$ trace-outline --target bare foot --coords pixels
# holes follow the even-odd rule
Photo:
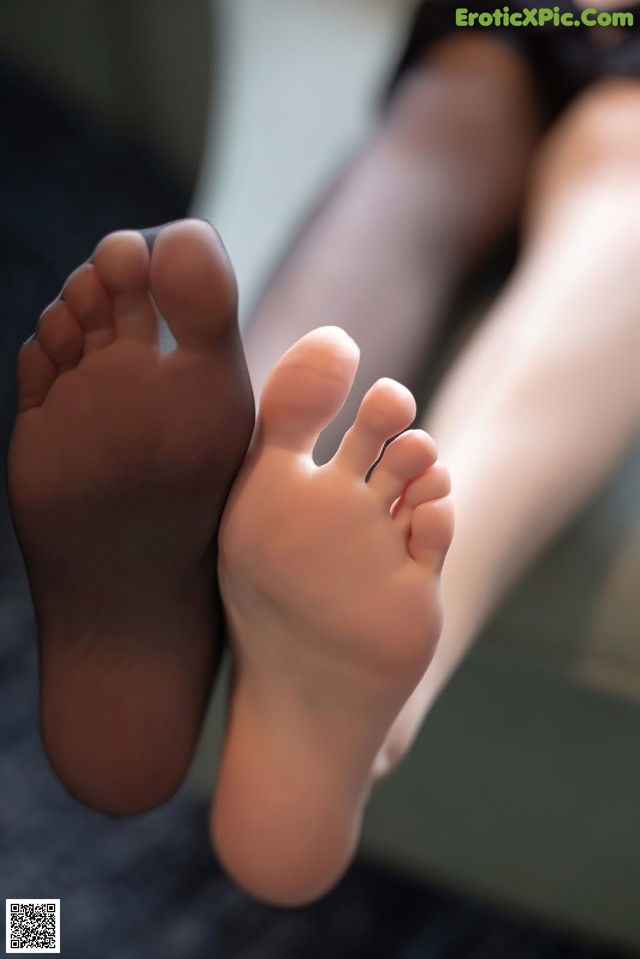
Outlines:
[[[202,221],[184,221],[165,227],[156,238],[151,258],[140,232],[114,233],[100,243],[92,260],[71,274],[60,298],[44,311],[35,336],[24,346],[19,358],[19,411],[10,448],[9,483],[14,520],[27,565],[38,621],[41,658],[41,728],[48,755],[61,780],[83,802],[112,813],[134,813],[154,806],[171,796],[184,776],[195,745],[214,670],[220,615],[215,579],[217,526],[225,498],[248,445],[253,427],[253,402],[236,323],[236,290],[232,271],[214,230]],[[150,293],[177,340],[176,352],[162,357],[158,348],[157,317]]]
[[[235,666],[229,721],[212,816],[212,838],[223,863],[238,882],[255,895],[279,905],[303,904],[321,895],[339,879],[355,851],[362,813],[372,782],[372,765],[391,725],[428,666],[440,631],[439,573],[453,532],[449,476],[438,460],[433,440],[422,431],[408,431],[391,443],[368,483],[364,480],[387,440],[409,426],[415,415],[415,400],[405,388],[390,380],[379,380],[368,392],[333,461],[316,468],[311,453],[320,431],[334,418],[346,399],[358,364],[358,348],[341,329],[327,327],[306,335],[282,357],[264,388],[258,432],[228,500],[220,530],[219,579],[228,619]]]

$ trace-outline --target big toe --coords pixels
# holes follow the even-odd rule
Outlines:
[[[359,362],[359,349],[353,340],[341,328],[326,326],[308,333],[295,343],[278,361],[264,387],[260,407],[260,427],[263,438],[267,443],[310,455],[322,430],[332,421],[344,404],[352,386]]]
[[[203,220],[187,219],[172,223],[161,229],[153,239],[150,272],[150,287],[155,302],[179,347],[200,351],[216,349],[221,337],[229,333],[236,334],[237,290],[234,272],[219,236],[210,224]]]

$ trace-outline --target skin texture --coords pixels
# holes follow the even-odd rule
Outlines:
[[[525,242],[521,260],[500,297],[438,390],[420,425],[431,431],[451,472],[456,508],[456,536],[443,571],[443,598],[447,613],[439,648],[427,673],[395,723],[377,765],[383,775],[407,752],[431,707],[498,603],[566,524],[600,490],[640,437],[640,390],[637,385],[640,350],[640,290],[636,273],[640,255],[640,82],[608,80],[585,93],[551,131],[537,155],[524,222]]]
[[[416,405],[409,391],[389,379],[376,382],[366,395],[333,460],[318,468],[310,456],[321,430],[339,411],[353,382],[359,358],[356,346],[342,330],[329,327],[310,332],[280,359],[263,391],[256,440],[246,459],[227,504],[220,533],[219,579],[228,619],[235,666],[229,722],[212,815],[212,833],[217,852],[233,877],[254,895],[282,904],[300,904],[315,899],[337,881],[355,852],[363,807],[370,789],[372,763],[397,712],[426,669],[442,626],[438,576],[454,528],[449,477],[428,434],[417,430],[404,432],[387,447],[369,482],[364,481],[387,440],[411,425]]]

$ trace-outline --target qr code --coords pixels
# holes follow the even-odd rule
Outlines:
[[[6,899],[6,953],[11,954],[23,953],[36,954],[53,954],[60,953],[60,899],[41,900]]]

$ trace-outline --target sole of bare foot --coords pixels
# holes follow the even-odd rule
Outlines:
[[[221,614],[216,579],[218,525],[222,507],[250,440],[254,424],[253,398],[236,321],[236,291],[234,274],[215,231],[204,221],[186,220],[165,226],[155,237],[151,255],[141,232],[124,231],[107,236],[91,258],[70,276],[59,299],[45,309],[34,336],[24,345],[18,360],[19,411],[11,440],[8,471],[12,514],[29,575],[39,630],[41,729],[46,750],[57,775],[75,796],[90,806],[118,815],[144,811],[166,801],[183,780],[193,753],[216,665]],[[162,355],[158,345],[158,310],[178,343],[172,354]]]
[[[367,483],[365,478],[388,440],[407,428],[416,414],[412,394],[392,380],[379,380],[366,395],[355,420],[332,461],[317,468],[311,454],[319,434],[338,413],[351,387],[360,356],[356,345],[343,331],[329,326],[306,335],[280,359],[264,389],[255,439],[229,497],[220,528],[219,582],[227,616],[234,661],[228,724],[211,817],[212,841],[222,862],[233,878],[253,895],[277,905],[301,905],[321,896],[339,879],[352,858],[358,840],[363,809],[372,785],[374,761],[391,725],[429,665],[441,628],[439,573],[452,536],[453,522],[448,471],[438,461],[434,442],[424,431],[407,430],[389,444]]]

